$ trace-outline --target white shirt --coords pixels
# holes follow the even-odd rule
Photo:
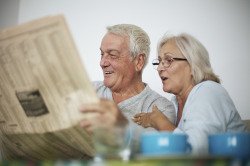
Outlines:
[[[208,136],[211,134],[226,132],[235,132],[246,131],[246,127],[242,121],[236,109],[232,100],[226,90],[219,84],[212,81],[205,81],[198,84],[194,87],[190,93],[184,106],[183,113],[177,128],[173,131],[176,133],[180,132],[188,134],[188,140],[192,147],[192,153],[197,155],[199,154],[201,155],[208,154]],[[176,110],[178,110],[178,106],[176,98],[174,96],[173,102],[175,106]]]
[[[145,112],[145,113],[153,111],[152,110],[153,105],[156,105],[161,112],[166,116],[167,116],[169,120],[173,123],[176,121],[176,111],[175,111],[173,103],[171,102],[166,98],[153,91],[146,83],[143,91],[136,95],[119,103],[118,106],[122,112],[129,121],[130,127],[130,140],[131,144],[129,143],[131,147],[134,152],[138,152],[139,150],[139,143],[141,133],[149,131],[155,131],[155,129],[150,127],[151,128],[144,128],[140,125],[137,124],[132,121],[133,116],[138,113]],[[101,82],[96,80],[93,84],[99,97],[104,98],[111,100],[113,100],[112,93],[112,91]]]
[[[151,89],[146,83],[143,91],[138,94],[119,103],[118,106],[126,117],[130,120],[135,114],[143,112],[148,113],[146,112],[151,112],[152,110],[153,105],[156,105],[160,111],[162,111],[164,115],[168,117],[168,118],[171,122],[175,122],[176,118],[176,112],[174,108],[173,103],[171,102],[166,98],[160,95],[156,92]],[[113,100],[112,93],[112,91],[101,82],[100,81],[96,81],[92,83],[94,86],[96,90],[97,95],[102,98],[107,98],[105,99]]]

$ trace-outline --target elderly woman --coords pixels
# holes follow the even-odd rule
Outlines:
[[[179,132],[187,134],[194,154],[203,154],[208,152],[208,143],[207,139],[209,134],[224,132],[232,132],[245,131],[246,129],[236,109],[232,100],[226,90],[221,86],[219,78],[214,73],[211,67],[208,53],[204,46],[195,38],[187,34],[181,34],[176,36],[165,35],[160,41],[158,47],[158,58],[152,62],[156,68],[162,81],[164,91],[175,95],[173,100],[177,113],[177,119],[175,123],[171,123],[155,106],[151,113],[142,113],[138,114],[134,117],[134,121],[144,127],[153,127],[159,130],[172,131],[175,133],[179,133]]]

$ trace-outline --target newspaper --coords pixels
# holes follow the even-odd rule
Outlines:
[[[88,158],[94,156],[94,149],[92,145],[91,138],[85,130],[79,127],[79,121],[87,117],[79,112],[79,106],[84,103],[97,102],[98,98],[84,68],[66,23],[65,18],[61,15],[50,16],[0,31],[0,139],[0,149],[4,159],[28,159],[32,160],[55,159],[73,159]]]

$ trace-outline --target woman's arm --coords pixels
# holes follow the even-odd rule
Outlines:
[[[169,119],[160,111],[158,110],[157,106],[153,106],[152,111],[153,112],[145,113],[140,113],[135,115],[133,119],[134,122],[144,127],[144,128],[151,127],[155,128],[156,130],[163,131],[172,131],[177,127],[172,123],[171,123]]]

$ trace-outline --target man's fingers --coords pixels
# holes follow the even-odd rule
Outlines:
[[[93,132],[93,127],[91,121],[86,120],[82,120],[80,123],[80,127],[84,128],[89,134],[92,134]]]
[[[109,100],[103,99],[102,98],[99,102],[93,103],[86,103],[82,105],[81,106],[79,109],[80,111],[85,113],[92,112],[104,113],[105,112],[113,110],[110,108],[114,108],[112,109],[116,108],[116,106],[114,102]]]
[[[81,107],[79,109],[80,111],[85,113],[92,112],[102,112],[102,110],[101,106],[97,103],[92,103],[94,104],[88,103],[90,104],[85,104],[81,105]]]
[[[83,120],[80,122],[80,126],[84,128],[90,126],[91,124],[91,122],[87,120]]]

